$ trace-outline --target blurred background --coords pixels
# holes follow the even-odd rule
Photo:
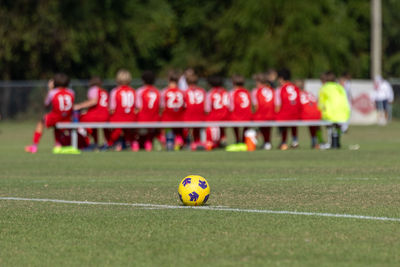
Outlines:
[[[235,73],[245,75],[248,79],[247,87],[252,87],[251,77],[255,73],[285,67],[292,71],[294,78],[308,79],[311,85],[325,70],[332,70],[338,75],[348,71],[355,80],[363,81],[372,79],[371,51],[373,2],[364,0],[282,0],[230,0],[208,1],[176,0],[137,0],[131,1],[113,0],[35,0],[1,0],[0,5],[0,114],[2,119],[38,118],[43,110],[42,100],[46,92],[46,81],[56,72],[62,71],[71,76],[73,89],[77,92],[77,101],[85,98],[87,81],[93,74],[105,78],[105,86],[108,90],[114,86],[113,79],[117,70],[122,67],[130,70],[134,77],[140,77],[142,70],[154,70],[160,78],[157,85],[162,88],[167,71],[172,68],[180,70],[192,67],[203,77],[216,74],[228,77]],[[381,65],[380,72],[394,87],[396,98],[393,108],[393,117],[400,117],[399,99],[400,85],[400,6],[399,0],[382,0],[380,14],[382,18]],[[141,84],[138,78],[132,85],[136,88]]]

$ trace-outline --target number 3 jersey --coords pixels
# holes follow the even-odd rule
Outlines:
[[[160,104],[160,93],[157,88],[151,85],[147,85],[140,87],[137,91],[137,96],[136,107],[138,111],[137,117],[137,121],[148,122],[155,121],[159,121],[160,117],[159,118]]]
[[[300,90],[293,84],[288,82],[278,89],[275,96],[275,102],[276,106],[280,106],[280,110],[276,115],[276,120],[297,120],[301,118],[301,109],[302,109],[300,101]]]
[[[110,110],[114,110],[114,113],[110,116],[110,121],[119,122],[131,122],[136,120],[135,110],[135,106],[136,96],[134,89],[126,85],[122,85],[112,90],[110,94]]]
[[[177,87],[171,87],[164,89],[161,94],[161,106],[163,110],[161,121],[182,121],[185,106],[184,99],[184,95],[182,91]]]
[[[242,87],[238,87],[230,92],[230,109],[231,113],[230,115],[230,119],[236,121],[250,121],[252,118],[252,111],[251,100],[249,91]]]

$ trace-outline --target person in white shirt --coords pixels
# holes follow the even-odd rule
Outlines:
[[[187,68],[184,72],[180,77],[178,81],[178,88],[179,86],[180,90],[185,91],[189,88],[186,78],[189,75],[193,75],[195,73],[193,68]]]
[[[378,75],[378,76],[375,77],[374,82],[374,91],[372,97],[375,101],[376,107],[378,114],[378,123],[383,125],[387,123],[391,118],[391,107],[394,98],[393,89],[389,82]]]

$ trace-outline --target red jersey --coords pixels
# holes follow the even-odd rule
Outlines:
[[[52,110],[44,116],[44,119],[46,127],[50,127],[55,126],[57,122],[67,122],[71,121],[71,117],[74,100],[74,93],[71,89],[65,88],[54,88],[48,92],[47,96],[45,100],[45,105],[47,106],[51,104]]]
[[[71,117],[74,100],[74,93],[71,89],[65,88],[55,88],[50,91],[49,92],[46,98],[45,102],[46,106],[50,105],[51,103],[52,108],[51,113],[53,113],[63,118],[67,118]]]
[[[207,110],[209,112],[208,116],[208,120],[213,121],[220,121],[229,120],[229,116],[230,112],[229,111],[230,103],[229,94],[224,87],[214,87],[208,92],[206,100],[206,112]]]
[[[274,120],[275,118],[275,93],[273,89],[267,86],[261,86],[263,87],[256,88],[252,90],[252,100],[253,104],[255,107],[255,111],[253,115],[253,120]]]
[[[317,98],[312,94],[308,92],[304,91],[303,90],[300,94],[300,100],[302,107],[301,119],[304,120],[320,120],[322,116],[318,106]]]
[[[161,106],[163,107],[163,111],[161,120],[164,121],[182,121],[185,107],[184,96],[183,92],[178,88],[176,87],[170,87],[163,90],[161,96]]]
[[[296,120],[300,119],[301,115],[300,91],[294,84],[293,84],[289,82],[284,84],[281,88],[277,90],[275,100],[277,106],[280,106],[280,109],[276,116],[276,120]]]
[[[146,85],[138,89],[137,94],[136,108],[138,109],[137,120],[144,122],[159,121],[160,119],[159,115],[160,107],[160,94],[159,90],[155,87],[151,85]]]
[[[206,91],[202,88],[195,86],[189,86],[187,90],[184,93],[184,98],[186,106],[186,108],[184,114],[184,121],[203,121],[206,119],[205,110]]]
[[[110,100],[110,109],[115,111],[110,117],[110,121],[119,122],[125,122],[123,121],[130,122],[135,121],[136,118],[135,113],[135,107],[136,95],[134,89],[126,85],[122,85],[112,90]]]
[[[238,87],[230,92],[230,112],[231,110],[230,118],[231,120],[240,121],[247,121],[252,119],[252,110],[250,92],[249,94],[248,90],[242,87]]]
[[[88,94],[88,99],[97,99],[97,101],[96,105],[89,108],[87,112],[81,116],[80,121],[89,122],[96,122],[107,121],[109,116],[108,105],[109,107],[109,99],[108,92],[101,88],[96,86],[94,86],[89,89]]]

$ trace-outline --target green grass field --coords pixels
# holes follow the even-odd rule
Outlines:
[[[155,204],[181,206],[176,192],[179,181],[188,174],[198,174],[206,177],[212,188],[207,210],[152,207],[75,204],[8,200],[0,199],[0,266],[147,266],[151,265],[172,266],[272,266],[286,265],[295,266],[398,266],[400,262],[400,221],[279,214],[270,214],[239,211],[241,209],[343,214],[378,217],[400,218],[400,122],[395,122],[386,127],[373,126],[351,127],[350,132],[343,137],[343,149],[335,151],[314,151],[309,148],[309,142],[305,127],[300,133],[301,148],[296,151],[264,151],[231,153],[222,151],[204,152],[126,152],[84,153],[80,155],[51,155],[52,134],[47,132],[36,155],[26,154],[22,148],[31,141],[34,123],[1,122],[0,127],[0,197],[39,198],[80,201]],[[240,209],[238,211],[210,210],[217,206]],[[360,150],[349,150],[348,145],[359,144]]]

